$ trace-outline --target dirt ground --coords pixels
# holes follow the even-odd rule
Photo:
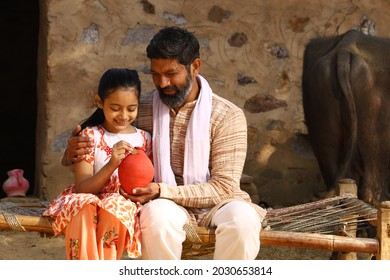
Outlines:
[[[0,230],[0,260],[66,260],[64,242],[64,236],[47,238],[49,237],[42,237],[39,233],[33,232],[20,232],[16,231]],[[331,257],[331,252],[319,250],[313,250],[298,248],[262,246],[257,259],[262,260],[327,260]],[[211,259],[211,256],[206,256],[199,259]]]

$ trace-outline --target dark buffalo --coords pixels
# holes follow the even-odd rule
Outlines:
[[[329,189],[334,188],[339,178],[351,178],[355,180],[358,186],[358,197],[374,206],[381,201],[390,199],[389,163],[390,155],[390,40],[367,35],[357,31],[352,30],[340,36],[319,38],[313,39],[306,47],[304,55],[302,84],[304,115],[313,151],[317,159],[325,183]]]

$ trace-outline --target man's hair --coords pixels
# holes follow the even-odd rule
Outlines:
[[[162,29],[154,36],[149,44],[146,49],[147,57],[150,59],[177,59],[180,64],[187,66],[191,64],[195,59],[200,57],[199,52],[199,43],[197,39],[194,34],[184,29],[178,27],[172,26],[174,27],[166,27]]]

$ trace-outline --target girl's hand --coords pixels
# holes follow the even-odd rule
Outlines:
[[[112,151],[112,155],[110,160],[109,163],[116,168],[118,167],[127,154],[127,152],[132,152],[134,149],[134,147],[128,143],[124,141],[119,141],[113,146]]]

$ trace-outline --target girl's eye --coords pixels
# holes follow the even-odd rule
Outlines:
[[[130,112],[132,112],[136,111],[137,107],[138,106],[132,106],[128,108],[129,113]]]

